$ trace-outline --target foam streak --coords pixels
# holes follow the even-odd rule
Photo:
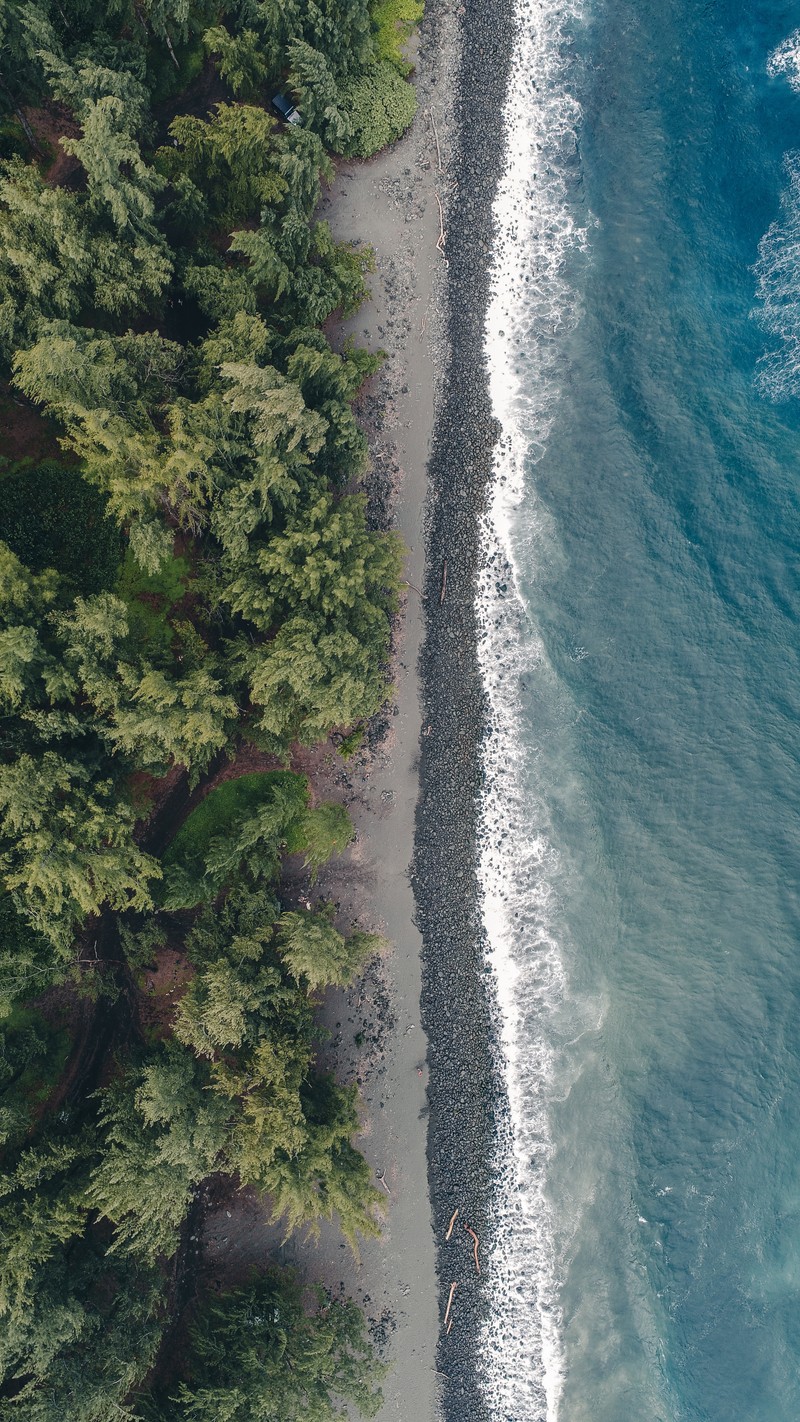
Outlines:
[[[496,452],[491,505],[482,532],[482,567],[478,603],[481,632],[479,658],[493,726],[482,751],[485,779],[479,871],[494,997],[500,1067],[508,1088],[509,1112],[498,1152],[491,1247],[490,1318],[480,1338],[487,1406],[496,1422],[557,1422],[563,1365],[551,1211],[546,1188],[550,1153],[548,1098],[553,1071],[547,1026],[564,992],[564,969],[552,928],[553,880],[558,861],[546,833],[531,832],[534,817],[521,729],[520,678],[546,670],[545,649],[524,612],[514,554],[515,513],[524,497],[526,522],[535,514],[524,486],[525,467],[544,453],[558,397],[558,364],[563,333],[578,319],[576,300],[564,274],[565,257],[586,239],[571,218],[568,181],[576,163],[576,131],[581,111],[569,91],[568,37],[579,11],[568,3],[531,6],[519,0],[517,37],[507,109],[508,147],[494,212],[498,240],[486,334],[492,404],[503,430]]]

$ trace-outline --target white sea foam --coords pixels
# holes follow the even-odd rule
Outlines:
[[[784,161],[788,182],[781,199],[781,215],[770,227],[760,242],[758,260],[755,266],[758,307],[754,314],[760,326],[779,343],[760,359],[756,379],[760,391],[773,401],[787,400],[800,394],[800,152],[788,153]]]
[[[771,77],[786,75],[792,87],[800,93],[800,28],[778,46],[769,58],[767,68]]]
[[[755,266],[758,306],[752,314],[764,331],[776,339],[777,345],[759,360],[755,381],[761,393],[774,402],[784,401],[800,395],[800,153],[790,151],[783,160],[789,182],[781,197],[781,214],[760,240],[758,261]],[[786,76],[792,88],[800,93],[800,29],[796,31],[769,56],[766,69],[771,76]]]
[[[497,1018],[496,1026],[510,1108],[496,1166],[497,1187],[491,1206],[491,1314],[480,1343],[487,1407],[496,1422],[557,1422],[562,1373],[561,1333],[551,1216],[546,1187],[551,1146],[547,1112],[554,1067],[548,1027],[564,994],[564,969],[552,925],[557,857],[546,833],[532,830],[537,814],[521,728],[520,678],[548,672],[544,648],[524,610],[515,555],[515,531],[524,494],[526,528],[537,520],[530,490],[524,491],[524,470],[544,452],[558,397],[558,365],[564,332],[578,319],[576,300],[565,273],[565,258],[586,240],[571,216],[568,175],[575,170],[579,106],[569,91],[568,34],[579,16],[578,0],[520,2],[507,115],[507,164],[494,205],[498,237],[486,331],[491,399],[503,431],[496,452],[489,512],[482,530],[482,574],[479,587],[480,661],[493,727],[483,752],[486,781],[479,871]]]

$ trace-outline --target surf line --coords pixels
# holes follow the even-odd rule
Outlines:
[[[532,806],[522,719],[522,678],[542,674],[547,656],[520,594],[520,562],[536,555],[536,512],[528,472],[545,450],[557,406],[559,339],[578,319],[578,304],[563,272],[567,253],[586,244],[586,232],[572,220],[563,154],[574,150],[581,109],[570,91],[569,38],[581,15],[577,0],[530,7],[518,0],[516,37],[508,97],[505,166],[494,205],[496,244],[485,336],[491,402],[502,431],[496,448],[489,508],[482,527],[482,570],[478,586],[479,660],[492,729],[482,748],[484,777],[479,874],[499,1069],[507,1090],[508,1109],[499,1132],[490,1205],[492,1270],[487,1282],[490,1308],[479,1341],[486,1407],[493,1422],[513,1416],[517,1422],[557,1422],[564,1369],[552,1208],[547,1192],[547,1166],[552,1152],[547,1103],[554,1068],[547,1028],[565,990],[563,963],[552,921],[552,881],[558,863],[547,833],[531,834],[531,822],[547,823],[546,805]]]

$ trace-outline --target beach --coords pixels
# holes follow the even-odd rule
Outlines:
[[[204,1265],[217,1279],[241,1277],[269,1251],[302,1274],[361,1304],[389,1367],[379,1422],[408,1417],[434,1422],[441,1416],[436,1354],[439,1325],[434,1245],[427,1183],[428,1045],[421,1018],[421,942],[410,878],[419,785],[420,742],[424,744],[418,664],[423,634],[424,523],[436,397],[445,363],[443,306],[446,273],[438,199],[447,202],[454,63],[458,52],[456,7],[437,3],[408,51],[417,66],[419,113],[405,139],[367,162],[340,161],[319,211],[338,241],[374,249],[375,269],[368,279],[372,296],[353,317],[328,331],[337,346],[350,339],[387,357],[360,397],[356,410],[370,440],[370,468],[365,480],[372,523],[397,528],[408,550],[403,600],[394,631],[392,696],[363,747],[348,761],[328,748],[297,763],[312,772],[317,796],[346,802],[357,832],[352,848],[323,869],[315,885],[294,865],[295,893],[334,902],[341,925],[357,923],[385,935],[387,949],[350,991],[332,990],[324,1002],[322,1062],[344,1081],[358,1083],[365,1109],[364,1132],[358,1139],[386,1201],[382,1237],[361,1242],[358,1260],[347,1249],[336,1226],[324,1227],[317,1244],[295,1238],[282,1245],[255,1198],[244,1192],[218,1199],[206,1218]]]
[[[511,35],[510,13],[430,0],[420,35],[410,45],[420,108],[404,140],[367,162],[340,161],[320,211],[339,241],[372,247],[371,300],[329,332],[335,345],[350,339],[387,357],[356,406],[370,443],[370,469],[365,481],[373,523],[398,529],[409,551],[393,650],[393,694],[361,749],[347,761],[327,747],[296,763],[312,772],[317,796],[345,802],[356,826],[356,841],[309,886],[299,864],[294,871],[295,894],[334,902],[343,928],[355,923],[385,935],[387,950],[349,991],[331,991],[324,1002],[322,1063],[362,1092],[365,1116],[360,1145],[386,1198],[382,1237],[362,1243],[356,1260],[334,1226],[324,1226],[318,1244],[295,1238],[282,1244],[254,1198],[244,1193],[219,1199],[206,1218],[204,1263],[216,1278],[239,1278],[269,1251],[302,1275],[362,1304],[388,1367],[379,1422],[400,1418],[429,1422],[478,1422],[487,1415],[478,1388],[476,1344],[485,1309],[481,1284],[491,1276],[491,1257],[485,1253],[492,1145],[503,1116],[503,1093],[493,1065],[476,868],[479,756],[485,708],[476,665],[475,587],[479,532],[496,433],[488,402],[483,330],[491,249],[491,206],[503,151],[502,111]]]

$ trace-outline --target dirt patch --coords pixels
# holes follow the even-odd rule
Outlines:
[[[176,1007],[194,974],[194,969],[184,954],[180,950],[168,946],[158,951],[153,964],[146,969],[140,978],[140,989],[137,995],[137,1014],[141,1031],[146,1038],[164,1040],[171,1034]]]
[[[38,464],[46,460],[69,461],[59,443],[57,426],[34,406],[12,391],[7,382],[0,382],[0,456],[11,463],[26,459]]]
[[[35,136],[44,157],[43,178],[49,187],[66,186],[71,188],[80,186],[83,179],[83,170],[77,158],[65,152],[59,141],[61,137],[77,138],[81,137],[81,128],[65,105],[52,101],[43,107],[27,107],[23,112]]]

